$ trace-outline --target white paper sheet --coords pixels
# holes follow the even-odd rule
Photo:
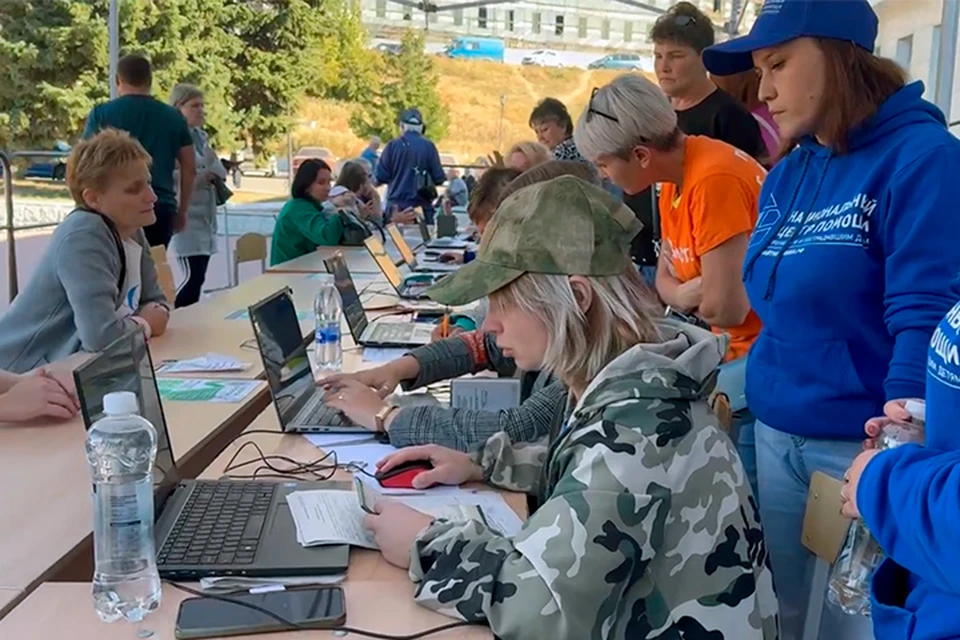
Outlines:
[[[222,594],[235,592],[239,590],[269,589],[273,587],[286,587],[316,585],[329,585],[342,583],[345,578],[344,574],[336,575],[312,576],[278,577],[219,576],[200,578],[200,584],[201,590],[206,593]]]
[[[492,491],[480,491],[473,493],[451,494],[416,496],[391,496],[391,499],[396,499],[413,508],[424,511],[438,504],[449,506],[459,505],[464,506],[477,506],[482,511],[484,518],[490,526],[507,536],[517,535],[522,526],[522,521],[500,494]]]
[[[345,544],[372,549],[378,548],[371,532],[365,529],[362,524],[365,514],[360,506],[355,491],[324,490],[296,491],[286,495],[296,527],[298,542],[304,546],[313,546],[331,544]]]
[[[329,434],[321,435],[306,435],[307,439],[313,444],[327,453],[335,453],[337,457],[337,463],[343,465],[352,464],[371,473],[376,469],[376,463],[383,458],[400,450],[390,445],[377,442],[372,435],[366,436],[361,436]]]
[[[363,350],[363,354],[362,358],[364,362],[384,363],[395,360],[405,355],[410,350],[402,348],[387,348],[365,347]]]
[[[245,371],[251,367],[252,363],[240,361],[232,357],[213,353],[209,353],[195,358],[175,361],[165,363],[158,368],[157,372],[162,374],[204,372],[234,372]]]

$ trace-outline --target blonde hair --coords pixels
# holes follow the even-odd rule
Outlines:
[[[586,313],[581,310],[567,276],[529,272],[489,296],[491,310],[515,308],[541,322],[547,333],[547,344],[541,368],[556,375],[569,386],[584,388],[614,359],[636,344],[662,341],[654,318],[663,315],[654,295],[631,264],[622,275],[601,277],[585,277],[593,292],[592,302]]]
[[[527,159],[529,166],[525,169],[529,169],[544,163],[552,159],[552,152],[544,145],[535,141],[522,141],[513,145],[508,152],[507,156],[508,160],[514,153],[519,153]]]
[[[136,163],[144,163],[149,166],[152,159],[139,142],[126,132],[110,128],[103,130],[91,138],[80,142],[73,149],[66,163],[66,183],[75,203],[79,206],[86,206],[83,196],[84,189],[103,191],[115,172]]]

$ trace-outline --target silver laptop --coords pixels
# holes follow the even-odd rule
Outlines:
[[[432,249],[425,249],[422,254],[424,262],[421,264],[396,224],[389,224],[386,229],[398,250],[404,263],[415,272],[440,272],[444,273],[456,271],[462,265],[454,263],[445,263],[438,260],[443,252]]]
[[[439,238],[433,239],[429,226],[425,218],[422,213],[417,216],[418,227],[420,231],[424,246],[429,249],[443,250],[444,249],[466,249],[468,241],[467,238],[460,236]]]
[[[102,353],[77,369],[74,374],[86,429],[103,416],[103,396],[113,391],[131,391],[137,396],[141,415],[155,426],[157,433],[157,453],[153,472],[156,546],[159,572],[162,578],[176,580],[229,575],[263,576],[308,576],[343,573],[348,565],[348,546],[340,545],[305,548],[297,542],[295,525],[285,497],[293,490],[329,488],[321,482],[285,483],[225,480],[213,481],[180,480],[148,349],[142,332],[138,328],[115,341]]]
[[[375,347],[397,347],[404,348],[422,346],[430,342],[434,324],[417,322],[378,322],[370,323],[363,308],[361,300],[353,282],[346,261],[341,253],[337,252],[334,256],[325,260],[326,270],[334,276],[335,285],[340,293],[343,311],[352,336],[357,345]]]
[[[340,412],[324,403],[325,391],[316,386],[310,366],[304,338],[301,332],[291,289],[287,286],[249,308],[249,314],[264,367],[269,389],[277,412],[281,427],[285,432],[304,433],[368,433],[364,428],[355,424]]]
[[[430,273],[420,273],[403,276],[400,270],[387,253],[383,244],[380,239],[370,235],[364,240],[364,244],[370,254],[374,259],[384,276],[397,293],[400,298],[407,300],[427,300],[426,290],[436,282],[444,274]]]

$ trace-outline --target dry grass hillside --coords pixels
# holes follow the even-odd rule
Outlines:
[[[443,100],[450,110],[451,124],[446,137],[438,145],[442,153],[452,153],[462,162],[469,162],[496,149],[499,135],[500,95],[506,95],[503,130],[503,152],[515,142],[534,138],[527,124],[530,111],[539,99],[550,96],[562,99],[576,118],[586,105],[593,87],[605,84],[621,72],[604,70],[554,69],[505,65],[492,62],[452,60],[439,57],[434,60],[440,77],[439,89]],[[313,100],[304,105],[301,114],[303,120],[316,122],[314,127],[301,127],[295,136],[295,147],[308,145],[327,147],[340,158],[356,155],[366,143],[353,134],[348,123],[352,105],[335,101]]]

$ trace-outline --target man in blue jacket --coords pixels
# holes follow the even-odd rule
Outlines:
[[[440,162],[438,151],[434,143],[423,135],[425,127],[422,115],[418,109],[410,108],[402,113],[400,119],[401,135],[387,144],[376,167],[375,178],[378,183],[388,185],[387,200],[384,210],[384,220],[389,222],[395,209],[402,211],[412,207],[421,207],[428,224],[432,224],[434,219],[433,201],[435,197],[435,188],[433,198],[426,198],[422,188],[418,191],[418,183],[422,186],[432,181],[434,187],[441,185],[445,182],[446,177]]]

